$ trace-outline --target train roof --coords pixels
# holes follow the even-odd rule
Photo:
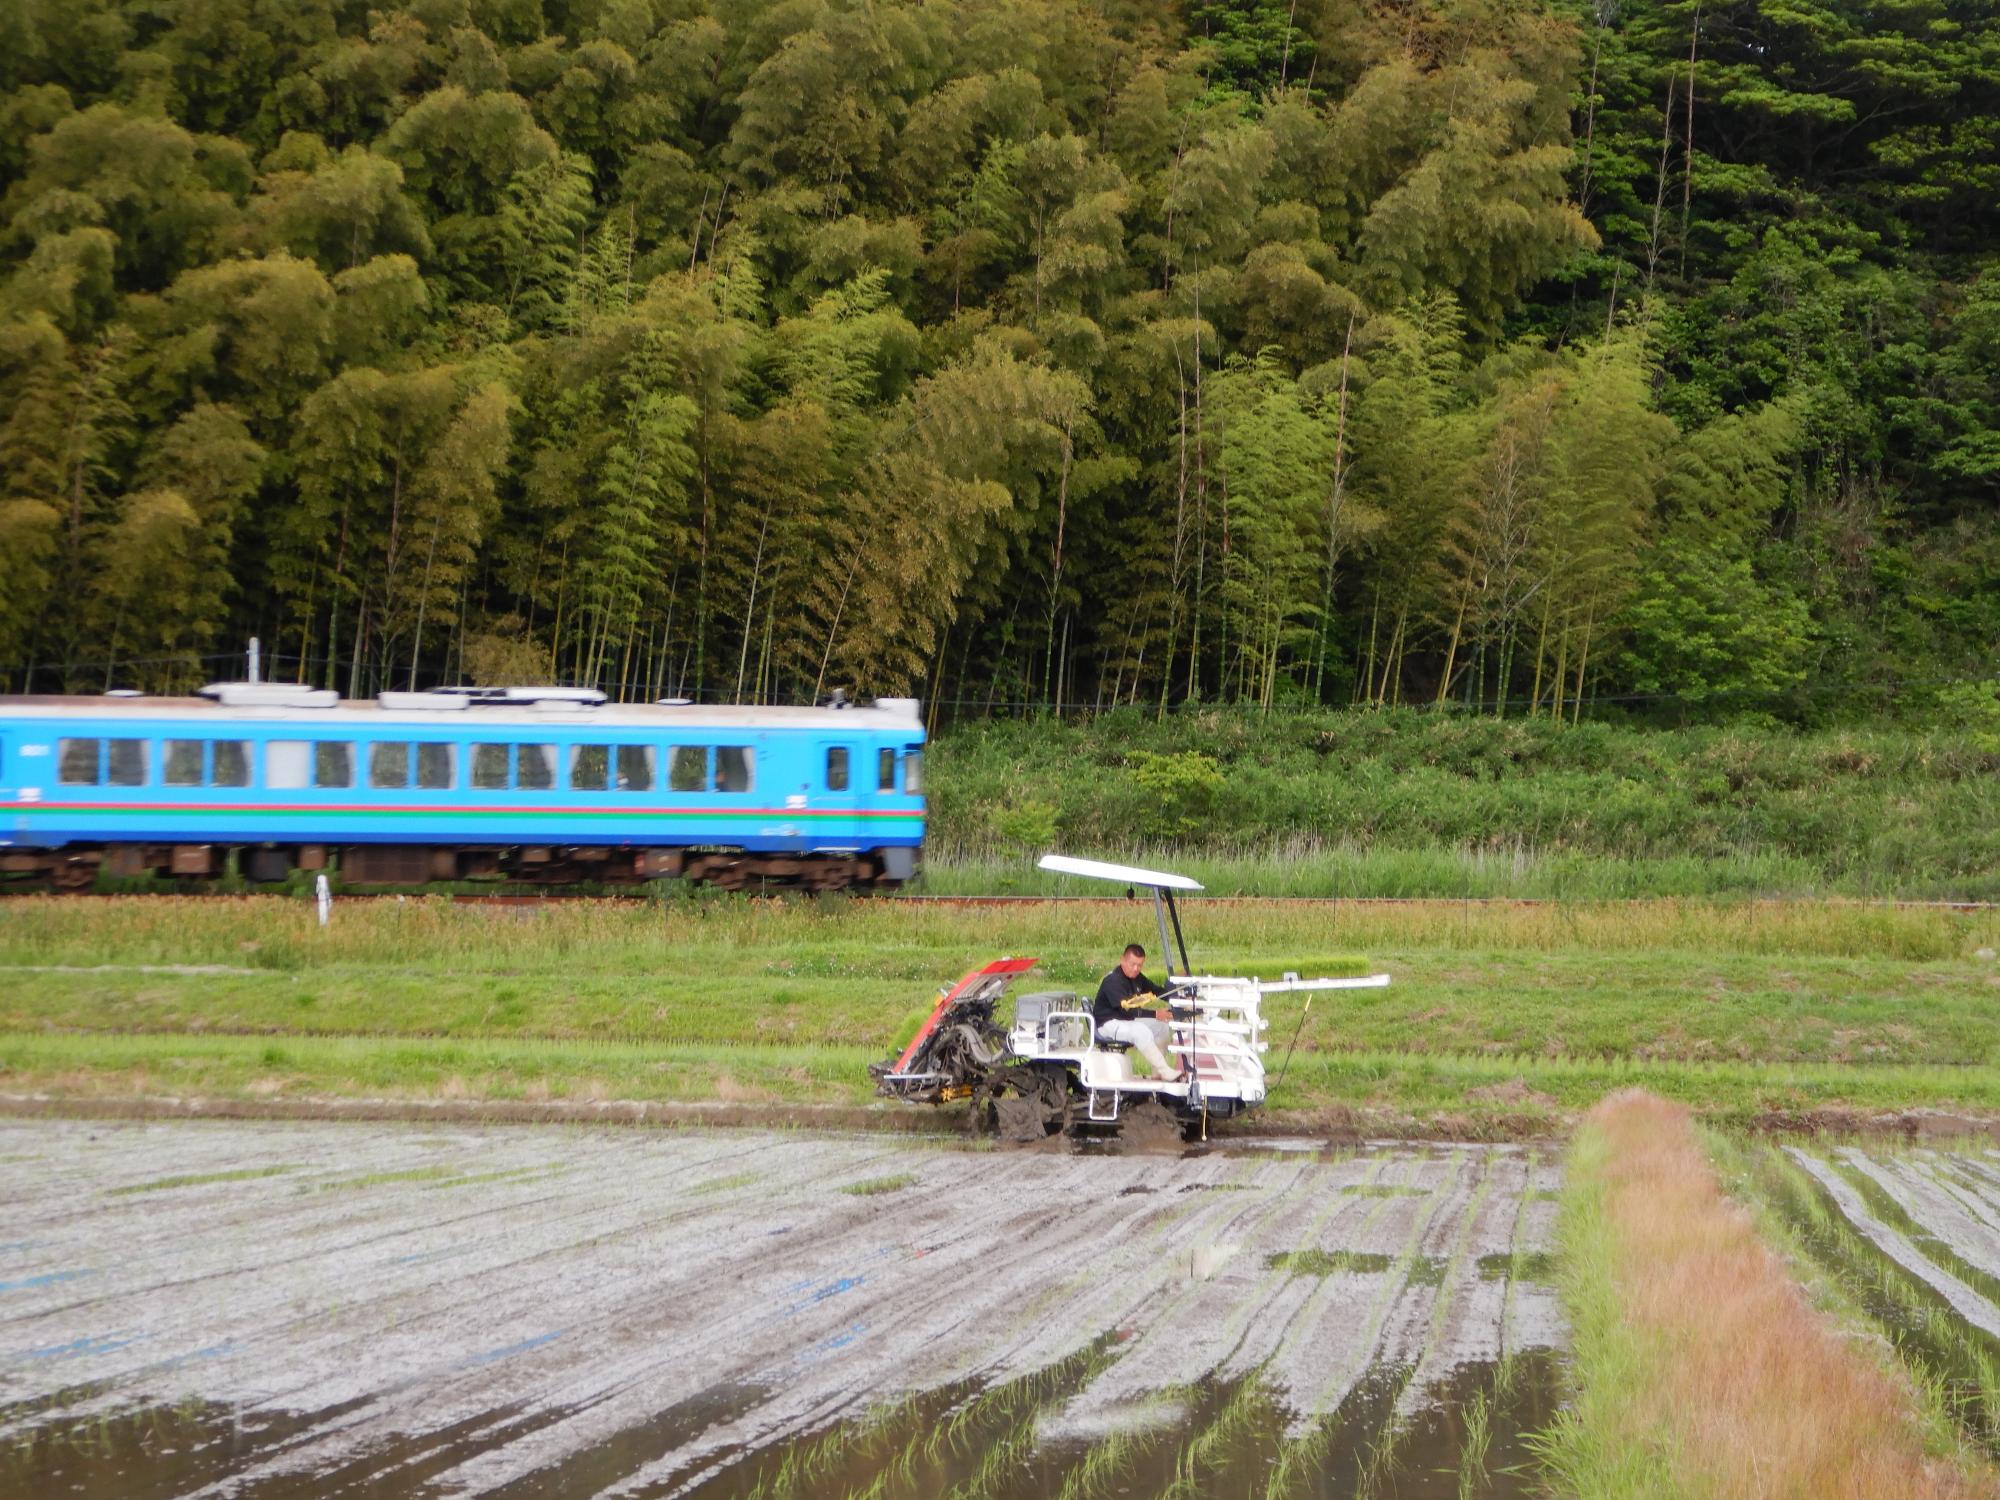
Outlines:
[[[381,698],[344,700],[331,692],[266,683],[212,685],[199,696],[91,695],[0,695],[0,717],[36,718],[96,717],[141,720],[213,717],[219,720],[329,725],[391,722],[439,728],[514,725],[659,729],[794,729],[922,731],[916,699],[879,698],[870,705],[817,706],[705,705],[675,702],[632,704],[589,701],[598,695],[574,689],[454,690],[382,694]]]

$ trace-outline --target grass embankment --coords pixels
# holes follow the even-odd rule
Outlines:
[[[2000,820],[2000,758],[1961,734],[1889,728],[1795,732],[1768,724],[1670,730],[1409,712],[1279,713],[1261,717],[1234,709],[1153,714],[1126,709],[1085,721],[1031,720],[958,726],[940,737],[933,752],[930,890],[1043,889],[1023,853],[1040,847],[1139,852],[1195,873],[1215,890],[1350,896],[1514,895],[1578,899],[1766,893],[2000,899],[1992,833]]]
[[[1576,1399],[1551,1432],[1545,1455],[1564,1489],[1580,1497],[1745,1500],[1789,1495],[1825,1500],[1991,1495],[2000,1491],[1993,1472],[1964,1450],[1900,1377],[1813,1308],[1743,1211],[1726,1198],[1695,1137],[1685,1110],[1628,1092],[1600,1104],[1574,1138],[1562,1206],[1563,1285],[1573,1321]]]
[[[949,908],[879,902],[554,903],[537,907],[455,906],[442,901],[344,903],[323,931],[303,903],[276,900],[49,899],[0,903],[0,1077],[9,1091],[130,1092],[862,1104],[870,1098],[865,1071],[953,977],[1000,952],[1041,955],[1040,984],[1087,990],[1127,940],[1151,938],[1149,907],[1122,903]],[[1638,1083],[1729,1119],[1838,1106],[1884,1110],[1926,1104],[2000,1113],[2000,967],[1974,955],[2000,941],[2000,915],[1838,906],[1661,902],[1636,905],[1383,907],[1246,903],[1193,911],[1194,960],[1204,970],[1390,971],[1390,988],[1272,1002],[1274,1073],[1296,1028],[1301,1041],[1272,1106],[1294,1112],[1357,1110],[1454,1129],[1551,1127],[1612,1089]]]

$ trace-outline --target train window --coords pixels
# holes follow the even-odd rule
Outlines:
[[[523,790],[552,790],[555,784],[556,755],[554,746],[547,744],[523,744],[517,747],[518,761],[517,787]]]
[[[850,781],[849,750],[845,747],[830,747],[826,754],[826,784],[831,791],[847,791]]]
[[[142,739],[116,738],[107,741],[109,774],[107,780],[110,785],[130,787],[144,785],[146,778],[146,751],[148,742]]]
[[[507,788],[509,779],[509,745],[494,743],[481,743],[472,745],[471,782],[474,789],[493,790]]]
[[[754,751],[751,747],[735,746],[717,746],[715,753],[715,790],[722,792],[742,793],[752,791],[754,783]]]
[[[375,742],[369,747],[369,787],[387,789],[400,789],[409,786],[409,745],[404,742]]]
[[[267,743],[265,759],[265,785],[274,789],[293,789],[308,786],[309,745],[305,741],[274,741]]]
[[[198,740],[167,740],[164,745],[163,782],[169,786],[199,786],[203,784],[205,742]]]
[[[216,741],[213,747],[213,766],[211,779],[212,785],[224,787],[248,787],[250,783],[250,748],[248,742],[232,741]]]
[[[313,785],[318,788],[348,788],[354,785],[353,743],[341,741],[314,741],[314,764]]]
[[[584,790],[599,791],[607,789],[609,768],[609,747],[601,744],[585,744],[572,747],[569,784],[572,790]]]
[[[914,747],[907,750],[904,755],[904,789],[907,794],[915,796],[923,792],[922,762],[922,751]]]
[[[707,775],[707,750],[702,746],[673,746],[670,753],[669,772],[670,789],[677,792],[698,792],[706,789]]]
[[[95,785],[99,779],[101,743],[97,738],[61,738],[58,743],[58,782],[67,785]]]
[[[430,742],[417,744],[417,786],[421,789],[451,789],[455,782],[455,747],[447,743]]]
[[[656,751],[652,745],[621,745],[616,748],[616,789],[621,791],[640,792],[652,791],[655,780]]]
[[[878,789],[882,791],[894,791],[896,785],[895,750],[887,748],[878,751]]]

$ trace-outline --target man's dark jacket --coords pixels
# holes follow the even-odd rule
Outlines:
[[[1127,978],[1121,968],[1115,968],[1103,978],[1092,1005],[1095,1024],[1100,1031],[1108,1021],[1134,1019],[1134,1012],[1126,1009],[1121,1003],[1140,994],[1157,996],[1162,993],[1160,986],[1142,973],[1135,978]]]

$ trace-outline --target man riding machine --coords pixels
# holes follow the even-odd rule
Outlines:
[[[943,992],[934,1010],[896,1060],[870,1068],[883,1095],[925,1104],[971,1099],[975,1124],[999,1126],[1009,1136],[1033,1138],[1071,1128],[1080,1133],[1114,1132],[1129,1109],[1149,1104],[1171,1116],[1192,1138],[1204,1134],[1211,1120],[1233,1117],[1262,1103],[1266,1095],[1263,997],[1280,993],[1309,992],[1384,986],[1390,977],[1302,979],[1293,972],[1275,980],[1192,974],[1174,893],[1202,889],[1186,876],[1051,854],[1039,862],[1045,870],[1150,890],[1166,960],[1165,988],[1143,974],[1145,951],[1134,942],[1087,1006],[1073,991],[1043,991],[1018,996],[1006,1021],[998,1013],[1008,990],[1037,960],[1005,957],[974,971]],[[1125,1048],[1135,1048],[1151,1072],[1140,1076]],[[1177,943],[1181,969],[1172,963]]]

